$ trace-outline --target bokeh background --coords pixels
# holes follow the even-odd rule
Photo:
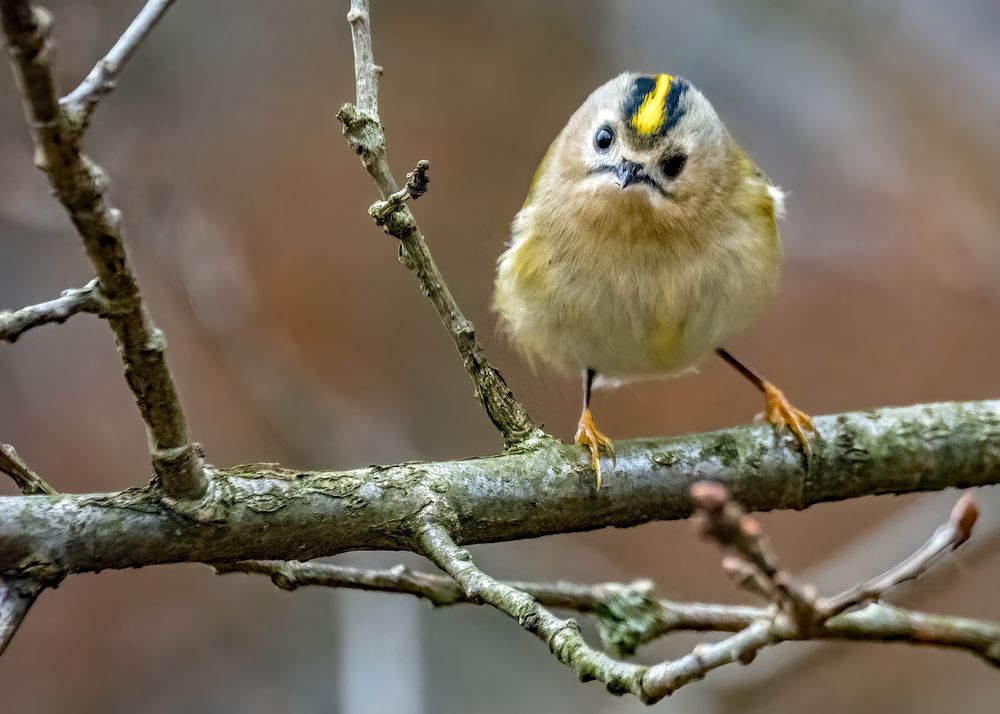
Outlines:
[[[433,189],[414,209],[440,267],[495,360],[536,419],[564,439],[573,435],[578,385],[530,370],[496,333],[489,307],[493,267],[536,164],[567,117],[594,87],[626,68],[681,73],[704,90],[739,141],[788,192],[787,263],[780,296],[765,318],[734,349],[812,413],[1000,395],[1000,129],[1000,6],[994,0],[710,1],[578,0],[407,3],[382,0],[373,7],[376,59],[385,67],[380,104],[397,177],[422,157],[432,161]],[[170,337],[169,355],[194,437],[217,464],[272,460],[300,467],[333,467],[490,453],[500,446],[433,311],[396,259],[396,246],[367,219],[375,190],[341,137],[333,113],[354,94],[346,2],[218,0],[177,3],[98,110],[87,148],[111,173],[114,199],[124,212],[131,254],[155,319]],[[41,597],[0,665],[2,711],[143,712],[634,712],[642,705],[578,682],[536,640],[486,608],[434,609],[405,597],[310,590],[283,594],[260,577],[216,575],[201,565],[73,577]],[[0,436],[60,490],[82,492],[126,488],[149,478],[144,435],[106,326],[85,315],[0,346]],[[791,644],[762,654],[752,668],[717,673],[659,707],[684,712],[996,711],[1000,675],[967,655],[896,646]],[[476,556],[495,576],[593,581],[653,578],[669,598],[739,601],[718,568],[718,555],[682,522],[476,548]],[[12,308],[50,298],[91,278],[77,238],[31,161],[30,144],[11,79],[0,78],[0,306]],[[827,587],[845,586],[890,564],[921,542],[949,510],[954,494],[870,499],[763,517],[778,548],[795,568]],[[697,375],[597,394],[602,427],[615,438],[705,430],[745,422],[760,408],[758,395],[724,364],[709,361]],[[986,488],[982,534],[922,585],[899,592],[898,601],[934,610],[1000,619],[1000,499]],[[117,38],[142,3],[52,1],[61,87],[71,89]],[[639,653],[645,662],[686,651],[694,640],[680,636]],[[357,554],[337,561],[391,566],[397,554]]]

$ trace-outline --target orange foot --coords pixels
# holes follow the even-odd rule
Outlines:
[[[769,382],[763,382],[766,403],[764,415],[766,420],[779,431],[786,427],[793,433],[800,445],[804,455],[808,459],[811,453],[811,443],[805,432],[815,433],[814,425],[809,415],[796,408],[789,402],[780,389]]]
[[[611,457],[613,468],[617,465],[612,441],[597,429],[590,410],[586,409],[581,413],[575,438],[578,443],[589,448],[591,459],[591,467],[595,471],[597,480],[597,489],[601,489],[602,481],[602,475],[600,461],[600,451],[603,447]]]

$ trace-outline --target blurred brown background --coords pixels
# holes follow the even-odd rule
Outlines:
[[[550,431],[569,439],[577,416],[577,384],[530,372],[495,333],[489,307],[493,266],[538,160],[567,117],[594,87],[625,68],[680,73],[704,90],[736,137],[789,195],[783,289],[772,310],[734,349],[814,414],[933,400],[988,398],[1000,395],[1000,170],[999,6],[994,0],[845,2],[760,0],[420,2],[375,1],[375,57],[385,68],[380,104],[397,177],[422,157],[432,161],[433,189],[414,209],[440,267],[516,392]],[[110,171],[135,263],[153,314],[170,339],[169,356],[195,437],[213,462],[277,461],[302,467],[337,467],[420,458],[454,458],[495,451],[500,446],[435,315],[395,256],[396,246],[367,220],[375,190],[340,135],[333,113],[354,94],[346,2],[178,1],[98,111],[87,149]],[[74,577],[40,599],[0,665],[1,710],[40,712],[379,712],[640,711],[642,705],[582,684],[519,628],[484,607],[441,610],[402,597],[317,591],[279,592],[264,579],[216,575],[192,565]],[[0,436],[61,491],[104,491],[145,482],[149,470],[143,432],[106,327],[88,316],[0,345]],[[892,646],[791,644],[760,656],[752,668],[715,674],[659,707],[683,712],[996,711],[1000,674],[966,655]],[[478,557],[496,576],[597,581],[652,576],[666,597],[732,601],[739,597],[720,574],[717,553],[679,522],[479,548]],[[0,305],[11,308],[46,299],[91,278],[79,242],[31,161],[28,137],[11,79],[0,80]],[[764,516],[777,546],[793,566],[833,588],[867,576],[915,547],[947,513],[954,495],[872,499]],[[614,437],[691,432],[745,422],[760,408],[758,395],[722,363],[710,362],[696,375],[596,395],[603,428]],[[918,607],[999,619],[998,495],[984,490],[983,534],[936,577],[899,597]],[[68,91],[112,44],[142,4],[110,0],[99,3],[54,2],[59,79]],[[693,641],[680,637],[641,652],[646,661],[683,652]],[[360,554],[338,561],[386,565],[399,561],[395,554]]]

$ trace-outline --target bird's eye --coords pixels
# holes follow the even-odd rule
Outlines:
[[[598,150],[605,151],[610,148],[614,140],[614,135],[612,130],[609,126],[605,125],[597,130],[594,141]]]
[[[661,162],[661,169],[666,177],[672,179],[677,177],[681,172],[686,164],[687,156],[683,154],[675,154],[665,158]]]

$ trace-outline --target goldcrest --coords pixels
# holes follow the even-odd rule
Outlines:
[[[494,302],[504,330],[528,357],[564,372],[580,372],[583,380],[583,407],[575,439],[589,450],[591,464],[601,488],[601,451],[614,455],[612,442],[596,428],[590,408],[591,386],[680,374],[715,351],[765,393],[765,418],[777,427],[789,427],[808,457],[811,420],[787,401],[781,391],[735,359],[724,347],[756,319],[775,294],[782,254],[777,222],[782,214],[784,197],[730,135],[707,99],[690,83],[679,76],[624,73],[601,86],[588,97],[552,143],[537,170],[524,205],[513,222],[511,243],[498,262]]]

